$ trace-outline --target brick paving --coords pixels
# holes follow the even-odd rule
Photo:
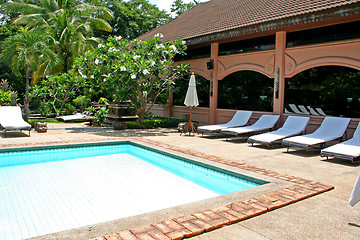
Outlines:
[[[246,170],[287,181],[293,183],[294,185],[273,192],[223,206],[164,221],[153,224],[132,229],[124,230],[108,235],[100,236],[91,240],[166,240],[170,239],[174,240],[188,238],[223,227],[223,226],[233,224],[268,212],[322,193],[333,189],[335,187],[318,182],[292,176],[287,174],[283,174],[270,170],[213,156],[191,150],[184,149],[167,144],[144,138],[122,138],[112,138],[113,141],[129,141],[134,140],[139,141],[193,156],[199,157],[219,163]],[[1,148],[23,147],[59,144],[59,142],[42,142],[44,143],[12,144],[0,144]],[[62,141],[60,144],[70,144],[78,143],[95,142],[92,140],[71,140],[69,141]],[[97,139],[97,141],[109,141],[109,138]]]

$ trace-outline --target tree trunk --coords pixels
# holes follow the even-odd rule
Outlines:
[[[29,106],[30,99],[29,98],[29,93],[30,77],[30,66],[28,66],[26,74],[25,92],[24,104],[25,120],[26,121],[28,121],[30,113]]]
[[[138,111],[139,117],[139,122],[142,128],[145,128],[144,121],[145,113],[145,109],[142,105],[142,107],[140,107]]]

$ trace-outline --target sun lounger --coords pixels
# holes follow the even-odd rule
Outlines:
[[[311,115],[315,115],[318,116],[319,115],[311,106],[307,106],[309,110]]]
[[[280,116],[278,115],[262,115],[253,125],[249,126],[230,128],[226,128],[221,130],[221,133],[228,135],[233,135],[238,136],[246,134],[256,133],[266,131],[271,129],[274,127]]]
[[[252,114],[252,111],[248,111],[238,110],[236,112],[230,121],[226,123],[222,124],[211,125],[201,126],[197,128],[198,132],[203,134],[206,133],[212,134],[217,133],[219,133],[221,130],[222,129],[226,128],[235,127],[245,126]]]
[[[297,114],[305,114],[303,112],[299,111],[299,110],[296,106],[295,104],[289,104],[289,106],[291,110],[292,111]]]
[[[84,122],[92,120],[90,119],[92,118],[88,115],[84,113],[75,113],[77,114],[63,116],[57,117],[58,120],[66,122]]]
[[[334,140],[342,138],[345,132],[350,121],[350,118],[330,117],[325,117],[322,123],[318,129],[314,132],[310,134],[299,136],[292,137],[284,139],[282,143],[284,147],[285,145],[289,150],[289,147],[295,147],[304,148],[308,150],[315,147],[318,144],[320,148],[324,147],[326,143]]]
[[[0,109],[0,124],[4,130],[5,136],[6,138],[6,133],[7,131],[18,130],[22,131],[23,130],[27,130],[29,131],[29,135],[30,137],[31,125],[23,120],[22,114],[21,110],[19,106],[1,106]]]
[[[307,114],[310,115],[310,113],[306,108],[304,105],[298,105],[298,108],[301,109],[299,110],[303,112],[303,114]]]
[[[321,108],[316,108],[316,110],[320,115],[325,116],[326,116],[326,115]]]
[[[288,110],[284,107],[284,113],[291,114],[292,112]]]
[[[326,148],[322,150],[320,154],[321,156],[332,157],[349,160],[353,161],[352,162],[356,159],[360,157],[360,123],[359,123],[354,133],[352,138],[346,141]]]
[[[257,135],[256,135],[249,137],[248,142],[252,144],[255,143],[263,144],[268,146],[272,143],[278,142],[287,137],[295,136],[304,132],[308,123],[310,119],[310,117],[297,116],[288,116],[282,127],[274,131]]]

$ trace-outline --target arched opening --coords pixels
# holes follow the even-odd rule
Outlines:
[[[298,74],[291,78],[286,79],[285,90],[285,108],[290,111],[289,104],[303,105],[307,107],[310,106],[314,109],[320,108],[324,111],[326,115],[351,117],[356,118],[360,117],[360,70],[337,66],[323,66],[321,67],[312,68]]]
[[[197,92],[199,103],[199,107],[209,107],[209,94],[210,82],[205,78],[201,76],[196,74],[195,76],[196,78],[196,84]],[[181,79],[178,79],[175,83],[175,85],[173,89],[173,104],[175,105],[184,106],[184,102],[189,83],[190,75],[188,75]]]
[[[239,71],[231,74],[227,76],[222,80],[218,82],[218,108],[229,109],[254,110],[252,111],[267,111],[271,112],[273,109],[273,80],[264,75],[254,71],[250,71]]]

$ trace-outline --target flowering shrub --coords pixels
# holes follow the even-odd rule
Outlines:
[[[144,117],[151,109],[152,105],[156,100],[160,94],[170,90],[176,79],[188,73],[189,66],[181,64],[174,66],[173,58],[178,54],[185,54],[186,47],[186,43],[179,39],[170,43],[161,43],[162,35],[158,34],[146,41],[139,41],[137,40],[129,41],[120,37],[109,37],[106,43],[98,45],[97,51],[89,51],[84,57],[80,58],[76,61],[76,66],[80,74],[85,78],[93,81],[95,86],[103,85],[113,94],[114,101],[120,101],[131,100],[131,101],[138,113],[141,125],[143,125]],[[146,104],[151,103],[150,107],[146,111]]]

